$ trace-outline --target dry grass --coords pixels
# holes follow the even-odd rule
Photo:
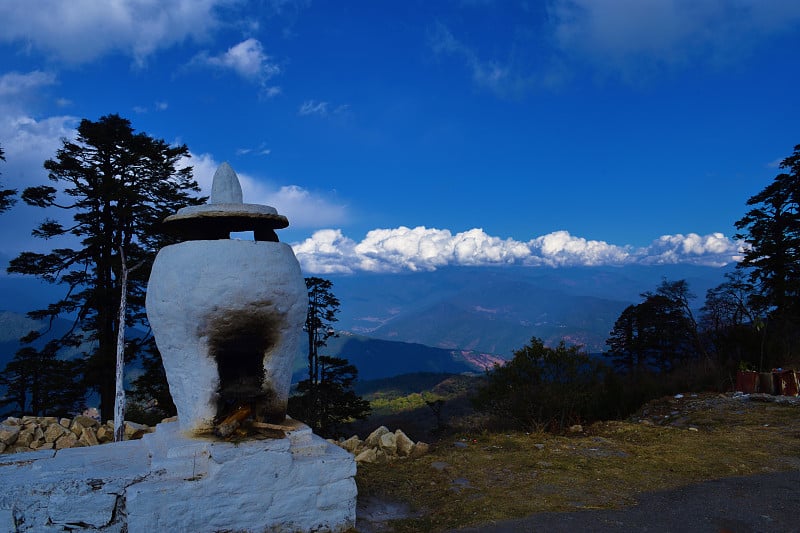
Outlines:
[[[390,525],[397,531],[435,531],[530,515],[537,512],[620,507],[632,503],[638,493],[676,487],[708,479],[800,468],[800,408],[716,397],[687,403],[671,425],[660,426],[632,421],[599,422],[580,434],[560,436],[545,433],[467,434],[437,444],[429,455],[419,459],[388,464],[360,466],[357,478],[360,495],[385,498],[409,504],[419,517],[394,521]]]

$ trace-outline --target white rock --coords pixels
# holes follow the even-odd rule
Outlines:
[[[377,454],[377,450],[374,448],[367,448],[355,457],[355,461],[358,463],[374,463],[378,461]]]
[[[365,439],[364,443],[365,447],[371,448],[380,446],[380,438],[384,435],[391,432],[385,426],[381,426],[375,430]]]
[[[362,443],[356,434],[348,439],[340,443],[339,446],[351,453],[354,453]]]
[[[380,450],[384,452],[387,456],[391,456],[396,455],[397,451],[396,437],[394,433],[386,433],[380,436],[379,444]]]
[[[414,446],[414,442],[401,430],[399,429],[395,431],[395,438],[397,454],[402,457],[406,457],[412,454]]]

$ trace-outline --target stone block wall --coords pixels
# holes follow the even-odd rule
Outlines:
[[[180,432],[177,423],[159,424],[156,430],[140,439],[101,446],[36,451],[0,456],[0,477],[3,481],[3,490],[0,494],[0,530],[13,532],[84,531],[128,532],[177,531],[211,532],[222,531],[344,531],[354,526],[357,489],[354,480],[356,469],[354,456],[313,434],[308,426],[300,425],[283,439],[254,440],[237,443],[185,438]]]

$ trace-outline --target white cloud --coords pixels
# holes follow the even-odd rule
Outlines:
[[[243,192],[244,203],[268,205],[275,207],[279,213],[287,217],[292,227],[303,228],[315,228],[343,224],[348,218],[347,207],[329,196],[311,191],[297,185],[276,186],[261,179],[237,171]],[[194,176],[201,188],[203,195],[209,196],[214,173],[219,165],[210,154],[194,154],[185,164],[193,166]]]
[[[0,75],[0,141],[6,154],[4,178],[9,181],[13,177],[15,182],[12,186],[20,189],[34,184],[47,178],[42,165],[45,160],[54,156],[56,151],[61,145],[61,138],[74,138],[77,118],[67,115],[35,119],[27,110],[26,106],[29,100],[39,99],[41,89],[58,83],[54,74],[35,70],[27,73],[11,72]]]
[[[28,73],[9,72],[0,76],[0,97],[14,97],[20,95],[24,95],[41,87],[56,84],[56,78],[54,74],[36,70]]]
[[[121,0],[112,2],[91,0],[27,0],[23,2],[0,2],[0,40],[32,48],[68,63],[77,64],[88,62],[114,51],[133,57],[137,63],[141,63],[156,50],[169,47],[189,39],[202,40],[218,23],[216,7],[231,4],[231,0]]]
[[[14,189],[21,193],[26,187],[47,184],[47,173],[43,167],[44,161],[54,157],[61,144],[61,138],[74,138],[76,133],[77,118],[69,116],[54,116],[37,120],[19,110],[0,104],[0,142],[5,153],[6,161],[2,163],[2,187]],[[21,250],[41,251],[46,249],[49,244],[40,239],[31,239],[30,232],[44,217],[43,210],[25,205],[24,202],[18,201],[14,208],[3,214],[0,224],[0,255],[11,257],[16,256]],[[49,213],[51,217],[60,218],[63,214]]]
[[[298,114],[302,116],[312,115],[316,115],[325,116],[328,114],[328,102],[318,102],[314,100],[307,100],[299,107]]]
[[[353,273],[356,268],[349,261],[355,254],[355,243],[348,238],[343,236],[341,230],[326,229],[317,231],[311,237],[300,243],[293,245],[294,252],[306,271],[320,274],[343,273]],[[365,267],[359,270],[367,270]]]
[[[690,61],[728,63],[747,53],[761,40],[795,27],[800,20],[800,3],[780,0],[696,0],[689,2],[682,0],[611,0],[600,2],[593,0],[553,0],[548,7],[556,46],[563,52],[588,58],[597,64],[623,71],[631,67],[679,65]]]
[[[268,99],[274,98],[282,93],[281,87],[277,86],[270,86],[268,87],[264,87],[261,94],[262,97]]]
[[[350,112],[351,108],[350,104],[333,105],[326,101],[317,101],[312,99],[304,101],[298,109],[298,115],[303,116],[317,115],[322,117],[337,116],[347,116]]]
[[[737,259],[741,251],[741,243],[734,242],[721,233],[715,233],[703,236],[693,233],[686,234],[664,235],[657,239],[646,249],[637,253],[640,262],[650,264],[696,263],[706,265],[721,266]]]
[[[369,232],[362,241],[357,243],[337,229],[320,230],[304,241],[293,245],[297,256],[306,272],[327,273],[429,271],[448,266],[472,266],[517,265],[558,267],[563,266],[587,266],[641,264],[686,263],[719,266],[738,260],[739,245],[720,233],[701,236],[696,234],[664,236],[654,241],[650,246],[636,249],[630,246],[620,246],[573,236],[566,231],[558,231],[523,242],[490,236],[481,229],[473,229],[453,235],[449,230],[421,227],[411,228],[402,227],[391,229],[376,229]]]
[[[264,52],[262,44],[257,39],[249,38],[231,47],[224,53],[214,56],[209,56],[207,52],[203,52],[196,57],[193,62],[205,64],[222,69],[228,69],[233,71],[243,78],[262,83],[280,73],[280,67],[271,61],[269,56]],[[267,93],[274,92],[275,87],[267,88]]]
[[[627,248],[609,244],[603,241],[588,240],[570,235],[567,231],[562,230],[538,237],[530,241],[531,252],[545,264],[552,266],[573,265],[578,264],[590,266],[616,264],[622,264],[628,259],[629,253]]]

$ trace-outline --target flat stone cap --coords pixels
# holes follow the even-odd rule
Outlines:
[[[289,224],[287,217],[279,214],[275,208],[267,205],[242,203],[242,192],[238,177],[230,165],[226,162],[221,164],[215,173],[213,180],[211,197],[208,204],[183,208],[163,221],[166,231],[191,240],[228,238],[231,232],[254,231],[256,240],[277,240],[273,230],[287,228]],[[259,239],[260,236],[268,238]]]

